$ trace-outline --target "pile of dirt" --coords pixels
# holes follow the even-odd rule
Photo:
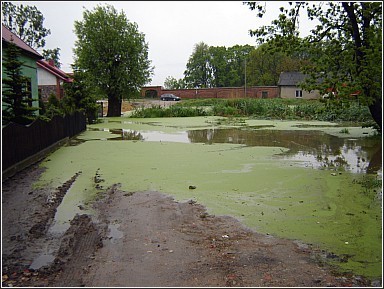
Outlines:
[[[260,234],[245,227],[237,220],[231,217],[209,215],[204,207],[191,200],[186,202],[177,202],[170,196],[156,192],[124,192],[117,184],[106,190],[103,198],[94,203],[95,215],[76,215],[64,235],[56,237],[49,234],[48,229],[53,220],[57,207],[80,171],[59,188],[35,188],[31,185],[38,179],[43,170],[36,164],[2,182],[2,234],[2,286],[7,287],[15,286],[62,287],[70,286],[103,287],[192,287],[200,287],[263,286],[267,287],[296,286],[312,287],[333,286],[381,286],[380,280],[373,283],[361,277],[348,274],[338,274],[335,268],[328,267],[323,261],[324,252],[315,251],[308,245],[293,241]],[[48,265],[32,270],[30,265],[48,244],[57,248],[53,261]]]

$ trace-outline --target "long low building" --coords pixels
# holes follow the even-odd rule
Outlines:
[[[320,93],[318,90],[308,91],[303,90],[300,86],[307,76],[300,72],[292,71],[290,72],[281,72],[277,86],[265,86],[237,87],[202,88],[194,89],[165,89],[161,86],[149,86],[141,88],[141,97],[154,98],[158,98],[164,94],[173,94],[183,99],[204,98],[288,98],[311,99],[316,99],[320,98]]]
[[[231,87],[209,88],[187,89],[165,89],[161,86],[149,86],[141,88],[141,97],[153,98],[157,98],[164,94],[173,94],[183,99],[204,98],[245,98],[243,97],[252,98],[275,98],[279,97],[279,90],[278,86],[256,86],[244,88],[245,87]]]

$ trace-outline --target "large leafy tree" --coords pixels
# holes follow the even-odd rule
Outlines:
[[[153,70],[148,59],[148,45],[145,41],[144,34],[138,31],[138,25],[127,20],[126,15],[122,12],[118,13],[116,9],[110,5],[98,6],[91,11],[87,10],[83,12],[83,21],[75,21],[75,32],[78,38],[75,44],[75,63],[78,68],[88,75],[88,77],[95,86],[108,97],[108,112],[107,117],[120,116],[122,99],[136,95],[141,87],[150,81]]]
[[[290,4],[289,8],[281,7],[279,16],[268,25],[250,31],[251,36],[256,37],[259,43],[269,42],[274,47],[296,55],[304,55],[310,59],[310,64],[302,67],[302,71],[310,76],[307,83],[304,87],[311,89],[317,88],[324,90],[331,87],[337,91],[340,98],[349,98],[357,93],[360,101],[368,106],[372,116],[380,131],[382,130],[382,2],[286,2]],[[311,20],[316,20],[317,24],[308,36],[300,38],[298,29],[300,16],[302,11],[306,11],[306,17]],[[259,2],[246,2],[250,9],[256,11],[258,17],[263,17],[266,11],[265,6]],[[322,78],[323,81],[320,86],[316,80]]]
[[[32,100],[30,87],[28,87],[29,79],[22,74],[22,67],[23,63],[20,59],[21,53],[18,47],[13,42],[9,42],[3,47],[5,52],[2,56],[2,64],[5,68],[4,72],[6,77],[2,78],[2,84],[3,88],[2,95],[3,108],[2,113],[2,119],[5,125],[6,123],[13,122],[25,125],[31,123],[36,117],[35,111],[39,109],[32,106]]]
[[[21,4],[20,5],[16,5],[11,2],[2,2],[2,22],[6,27],[17,35],[25,42],[31,47],[36,49],[45,46],[45,37],[51,34],[50,30],[44,27],[44,17],[42,13],[34,6],[25,5]]]
[[[210,64],[210,58],[209,47],[205,42],[200,42],[194,46],[193,52],[188,61],[184,75],[185,82],[186,82],[188,87],[193,88],[205,88],[212,87],[212,78]]]
[[[250,45],[235,45],[228,48],[227,51],[228,56],[227,57],[229,65],[229,69],[228,73],[226,86],[238,86],[236,87],[247,85],[245,77],[246,77],[245,69],[248,61],[249,63],[249,56],[251,52],[256,48]]]
[[[213,77],[212,83],[213,87],[223,87],[227,86],[229,73],[231,69],[231,67],[228,62],[227,48],[223,46],[211,47],[213,46],[209,47],[210,59],[210,63],[212,74],[212,79]]]
[[[265,43],[256,48],[255,50],[251,51],[249,55],[246,70],[247,68],[247,84],[251,86],[261,86],[270,85],[274,86],[277,85],[279,78],[281,72],[286,71],[299,71],[306,63],[306,59],[302,59],[295,57],[286,55],[286,53],[282,51],[275,51],[271,49],[269,43]]]
[[[188,61],[184,75],[185,82],[189,88],[225,87],[234,86],[243,86],[245,83],[245,63],[251,51],[255,49],[253,46],[247,45],[237,45],[228,48],[224,47],[213,47],[201,42],[195,45],[194,50]]]

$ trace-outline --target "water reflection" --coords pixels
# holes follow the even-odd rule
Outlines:
[[[190,143],[187,132],[185,131],[180,132],[176,133],[165,133],[161,131],[138,131],[126,129],[117,129],[113,130],[110,130],[111,133],[119,135],[119,137],[110,138],[110,140],[131,140],[150,141],[154,141],[175,142]]]
[[[382,148],[380,139],[376,137],[371,137],[355,139],[341,138],[319,131],[263,130],[252,130],[231,128],[233,129],[213,129],[189,131],[188,136],[191,142],[201,142],[209,144],[218,143],[226,143],[243,144],[249,146],[276,146],[288,148],[288,152],[284,154],[284,159],[299,161],[302,165],[317,168],[333,168],[339,170],[345,170],[357,173],[370,173],[377,174],[382,168]]]
[[[140,132],[132,130],[122,130],[122,140],[144,140],[144,138],[142,134]]]
[[[160,131],[140,131],[125,129],[112,129],[107,131],[119,136],[107,139],[111,140],[161,141],[168,142],[197,143],[213,144],[216,143],[225,143],[242,144],[248,146],[283,147],[289,149],[289,151],[279,156],[286,160],[294,161],[298,165],[320,169],[325,168],[339,170],[344,170],[356,173],[362,173],[381,174],[382,168],[382,145],[380,137],[369,137],[353,139],[334,136],[318,130],[267,130],[251,128],[211,128],[206,129],[183,131],[175,133],[167,133]]]

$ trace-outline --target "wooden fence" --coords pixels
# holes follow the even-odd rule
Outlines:
[[[86,128],[86,116],[81,111],[64,117],[58,116],[53,117],[49,123],[38,119],[29,125],[26,126],[14,123],[11,123],[2,128],[2,168],[3,172],[12,166],[38,153],[61,140],[65,139],[67,137],[71,137],[85,130]]]

